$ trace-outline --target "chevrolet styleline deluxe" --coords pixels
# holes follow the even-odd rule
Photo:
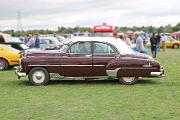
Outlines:
[[[60,50],[54,50],[50,51],[46,50],[42,51],[32,51],[24,53],[24,54],[20,60],[20,67],[16,71],[16,73],[19,78],[28,75],[29,80],[31,84],[38,85],[42,85],[48,83],[51,77],[51,74],[55,73],[65,77],[81,77],[86,78],[93,77],[93,78],[102,76],[118,78],[119,82],[123,84],[128,84],[128,85],[137,83],[138,77],[160,77],[164,75],[163,67],[160,66],[160,63],[156,62],[152,57],[139,53],[133,52],[124,42],[119,39],[112,38],[108,37],[76,37],[69,40],[71,41],[68,45],[64,45]]]

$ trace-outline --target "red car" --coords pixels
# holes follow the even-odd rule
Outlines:
[[[20,63],[20,67],[16,71],[17,76],[20,77],[28,75],[30,83],[37,85],[47,84],[51,78],[50,73],[57,73],[61,76],[68,77],[75,77],[92,78],[104,76],[118,78],[121,83],[126,84],[135,84],[139,77],[160,77],[164,75],[164,71],[160,64],[150,57],[150,56],[139,53],[133,52],[124,42],[119,39],[117,39],[110,37],[109,38],[103,37],[76,37],[71,39],[71,42],[67,45],[63,46],[60,50],[50,51],[37,51],[33,52],[25,53],[21,59]]]

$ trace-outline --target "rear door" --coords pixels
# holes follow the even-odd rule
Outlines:
[[[108,75],[106,73],[106,67],[109,61],[111,61],[115,56],[118,52],[115,47],[108,43],[100,42],[93,42],[93,72],[94,76],[104,76]]]

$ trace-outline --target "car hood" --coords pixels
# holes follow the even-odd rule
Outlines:
[[[25,56],[44,56],[48,55],[49,56],[55,55],[61,53],[57,50],[48,50],[34,49],[28,49],[30,50],[25,50],[24,55]]]

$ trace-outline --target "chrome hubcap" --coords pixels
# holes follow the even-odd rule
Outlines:
[[[178,45],[174,45],[174,48],[178,48]]]
[[[0,70],[3,70],[5,66],[5,65],[1,60],[0,62]]]
[[[123,77],[123,80],[126,82],[130,82],[134,81],[135,78],[133,77]]]
[[[45,79],[45,73],[42,71],[35,71],[32,76],[34,82],[37,83],[42,83]]]

